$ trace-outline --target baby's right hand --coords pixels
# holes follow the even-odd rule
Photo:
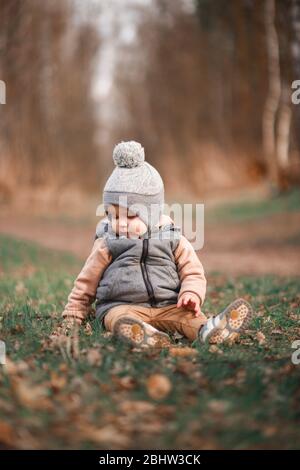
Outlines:
[[[79,319],[71,318],[64,318],[59,326],[51,333],[50,338],[50,339],[54,340],[60,338],[58,337],[63,337],[70,336],[76,331],[81,324],[83,322]]]
[[[186,292],[180,298],[177,303],[177,308],[182,308],[193,311],[194,312],[196,317],[200,316],[201,312],[200,307],[200,300],[198,296],[192,293]]]
[[[50,334],[48,339],[44,343],[44,348],[52,350],[58,348],[61,352],[65,358],[73,358],[75,359],[79,357],[78,334],[78,330],[82,320],[71,318],[65,318],[57,328]]]

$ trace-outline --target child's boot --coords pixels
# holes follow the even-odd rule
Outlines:
[[[136,347],[146,347],[163,348],[167,348],[171,346],[171,342],[169,336],[165,333],[158,330],[149,324],[140,320],[127,316],[125,316],[118,319],[115,324],[113,330],[113,334],[117,337],[123,340]]]
[[[223,311],[215,317],[210,317],[205,325],[198,332],[199,340],[203,343],[207,342],[211,344],[221,343],[225,341],[233,342],[248,325],[253,315],[253,310],[250,304],[245,299],[238,299],[233,302]]]

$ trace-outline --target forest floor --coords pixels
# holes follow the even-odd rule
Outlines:
[[[217,312],[236,297],[243,296],[254,305],[255,315],[248,329],[234,345],[208,346],[173,337],[173,346],[169,350],[155,351],[134,350],[114,340],[93,317],[75,334],[72,342],[54,346],[48,342],[49,333],[56,327],[74,280],[93,242],[94,223],[83,219],[79,221],[47,218],[18,219],[2,214],[0,242],[1,263],[0,274],[0,337],[6,344],[6,364],[0,367],[0,448],[31,449],[77,448],[82,449],[223,449],[299,448],[300,392],[300,365],[292,364],[293,344],[300,337],[299,244],[299,192],[294,192],[279,199],[260,203],[244,203],[216,208],[207,214],[205,228],[205,247],[199,254],[208,276],[208,288],[204,312]]]
[[[262,274],[299,275],[300,243],[300,192],[296,190],[283,196],[269,200],[253,201],[222,205],[209,209],[205,209],[204,240],[204,247],[197,252],[207,273],[222,272],[229,275],[248,274]],[[0,233],[6,234],[25,240],[34,241],[46,247],[70,252],[83,260],[88,256],[93,243],[96,225],[100,218],[93,217],[89,214],[84,214],[77,217],[64,214],[34,215],[15,210],[0,210]]]

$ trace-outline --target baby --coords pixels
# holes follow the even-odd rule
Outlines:
[[[144,150],[140,144],[133,141],[119,143],[114,149],[113,158],[116,167],[106,183],[103,194],[103,199],[106,216],[97,226],[94,244],[91,252],[75,282],[62,315],[64,319],[63,325],[67,328],[75,322],[80,324],[86,317],[92,303],[96,299],[96,315],[104,327],[114,335],[136,347],[167,347],[171,344],[169,334],[179,334],[193,341],[216,343],[234,340],[247,325],[253,313],[250,304],[242,299],[237,299],[223,311],[214,317],[207,318],[202,311],[207,283],[202,264],[189,241],[182,235],[179,227],[175,226],[173,220],[162,213],[164,201],[164,187],[162,179],[156,169],[145,161]]]

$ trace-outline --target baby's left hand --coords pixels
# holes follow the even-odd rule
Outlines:
[[[199,297],[195,294],[191,293],[184,293],[180,298],[177,303],[177,308],[183,307],[183,308],[194,311],[196,317],[200,316],[201,311],[200,308],[200,301]]]

